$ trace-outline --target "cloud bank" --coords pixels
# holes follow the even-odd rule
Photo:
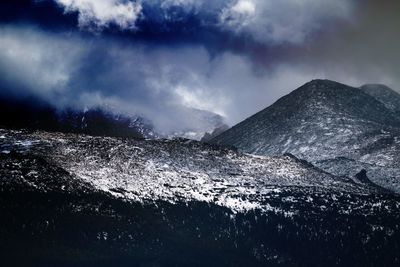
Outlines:
[[[197,32],[202,31],[209,32],[213,31],[229,33],[233,36],[246,36],[260,43],[270,42],[279,44],[284,42],[295,43],[303,42],[306,38],[330,22],[340,19],[350,19],[354,6],[353,1],[341,0],[304,0],[300,1],[296,0],[164,0],[139,0],[135,1],[121,0],[53,0],[60,5],[65,8],[65,12],[79,12],[79,26],[85,28],[104,28],[113,24],[122,29],[140,31],[145,30],[174,34],[174,31],[179,31],[186,27],[189,31],[195,28]]]
[[[400,88],[400,73],[398,68],[400,39],[397,30],[400,26],[400,18],[397,14],[400,4],[393,0],[385,0],[386,5],[380,5],[374,0],[360,1],[284,0],[280,1],[264,0],[158,0],[134,1],[112,0],[65,0],[25,1],[27,5],[22,8],[10,0],[7,11],[0,11],[0,94],[17,97],[33,95],[60,107],[69,106],[81,108],[99,105],[108,105],[130,113],[142,115],[151,120],[162,131],[174,131],[197,124],[187,111],[188,107],[208,110],[226,116],[230,125],[234,124],[271,104],[280,97],[314,78],[326,78],[356,86],[366,83],[385,83],[395,89]]]
[[[253,74],[253,63],[247,58],[227,52],[216,57],[210,55],[204,47],[198,46],[181,47],[178,54],[175,48],[159,46],[149,48],[146,44],[123,42],[97,37],[84,37],[78,34],[57,34],[44,32],[35,28],[17,27],[0,27],[0,84],[2,84],[2,94],[27,95],[37,96],[60,107],[70,106],[81,108],[103,105],[115,107],[120,111],[142,115],[152,120],[158,129],[169,131],[195,126],[196,122],[187,113],[187,108],[194,108],[208,110],[226,116],[230,124],[235,123],[259,109],[281,94],[284,87],[287,91],[310,77],[300,77],[289,71],[271,76]],[[282,82],[287,74],[292,76],[292,82]],[[259,95],[255,102],[254,93]]]

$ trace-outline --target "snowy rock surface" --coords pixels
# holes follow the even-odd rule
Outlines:
[[[398,196],[361,182],[365,177],[357,179],[333,176],[289,154],[282,156],[252,156],[228,149],[183,139],[153,141],[97,137],[58,133],[0,130],[0,248],[0,256],[6,266],[95,266],[99,267],[120,266],[310,266],[399,266],[400,231],[398,222],[400,218],[400,200]]]
[[[304,159],[336,175],[346,175],[351,177],[360,171],[359,166],[365,166],[371,179],[376,183],[386,188],[400,192],[400,118],[392,107],[398,102],[383,103],[387,98],[387,90],[372,94],[370,85],[361,89],[326,80],[315,80],[308,83],[282,98],[269,107],[240,123],[213,139],[212,143],[234,146],[245,152],[260,155],[280,155],[288,152],[299,158]],[[342,161],[334,159],[342,157],[359,162],[351,168],[345,168],[350,172],[343,172]],[[390,91],[391,95],[396,95],[400,98],[394,91]],[[330,162],[328,167],[326,162]]]
[[[115,196],[138,202],[147,202],[161,200],[173,203],[180,201],[202,201],[229,208],[236,212],[256,209],[267,210],[271,208],[264,202],[272,195],[286,190],[293,191],[313,191],[342,193],[366,194],[379,191],[378,189],[356,182],[348,178],[334,176],[290,155],[280,156],[258,156],[243,154],[231,149],[218,147],[184,139],[155,141],[96,137],[67,134],[40,132],[30,133],[1,130],[0,134],[4,137],[0,141],[2,153],[27,153],[38,155],[55,164],[81,181],[89,184],[99,190],[110,193]]]

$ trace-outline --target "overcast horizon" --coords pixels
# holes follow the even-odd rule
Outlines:
[[[345,0],[281,0],[136,0],[31,0],[15,1],[7,0],[1,3],[0,18],[0,81],[2,95],[18,97],[32,95],[59,107],[70,106],[80,108],[102,105],[110,105],[131,113],[142,115],[152,120],[159,129],[174,130],[178,123],[191,123],[185,108],[204,109],[224,116],[230,126],[235,124],[271,104],[279,98],[312,79],[330,79],[357,87],[367,83],[382,83],[399,92],[400,71],[396,66],[400,59],[397,50],[400,45],[398,32],[400,18],[397,14],[400,3],[394,0],[377,1]]]

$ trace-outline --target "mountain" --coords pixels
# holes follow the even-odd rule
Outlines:
[[[323,191],[330,190],[341,192],[366,193],[380,191],[380,189],[345,177],[337,177],[323,171],[304,161],[298,159],[292,155],[262,157],[243,154],[231,149],[207,144],[187,139],[162,140],[122,139],[85,136],[45,132],[15,132],[3,130],[0,140],[2,154],[16,153],[37,155],[55,164],[79,179],[113,195],[139,201],[152,201],[157,199],[167,201],[176,201],[182,199],[212,202],[236,211],[250,210],[262,207],[263,196],[271,191],[271,188],[282,187],[318,188]]]
[[[168,138],[170,139],[178,137],[186,138],[199,141],[206,135],[215,131],[218,131],[218,129],[224,129],[229,128],[225,122],[225,118],[215,113],[208,111],[199,109],[191,108],[184,108],[185,117],[187,118],[188,122],[180,126],[176,130],[160,133],[164,138]]]
[[[211,140],[212,143],[234,146],[245,152],[260,155],[280,155],[286,153],[291,153],[337,175],[353,176],[362,169],[358,167],[366,168],[371,180],[376,183],[387,188],[400,192],[400,118],[393,108],[387,108],[389,104],[384,101],[387,90],[375,94],[383,97],[376,98],[365,91],[368,86],[363,89],[353,87],[327,80],[313,80],[280,99],[272,105],[240,123]],[[343,172],[341,165],[343,157],[353,164],[348,168],[349,172]],[[393,90],[389,92],[396,94]]]
[[[392,89],[384,85],[378,84],[367,84],[360,87],[361,89],[362,90],[376,99],[384,104],[386,108],[393,111],[394,112],[399,116],[400,116],[400,94],[395,91]]]
[[[208,142],[212,140],[215,137],[221,134],[230,128],[229,127],[229,126],[225,124],[222,124],[222,125],[216,128],[211,132],[206,132],[203,136],[200,141],[204,142]]]
[[[150,124],[145,124],[145,121],[139,117],[133,119],[129,117],[119,114],[114,114],[100,108],[94,108],[82,111],[65,110],[57,113],[58,120],[55,128],[63,132],[81,133],[96,136],[130,137],[133,138],[148,138],[149,136],[153,136],[152,128]]]
[[[57,108],[46,102],[32,97],[23,99],[10,98],[0,97],[0,124],[8,127],[36,129],[86,134],[98,136],[124,137],[153,139],[182,137],[199,140],[208,132],[211,132],[218,128],[225,127],[224,118],[217,114],[208,111],[189,108],[185,108],[185,116],[189,122],[187,123],[183,122],[177,125],[175,130],[163,131],[155,127],[152,120],[140,115],[119,111],[117,107],[106,105],[83,109],[71,108]]]
[[[4,264],[12,266],[242,266],[358,266],[399,266],[400,233],[398,229],[400,198],[369,184],[364,172],[352,179],[331,175],[292,155],[274,156],[258,156],[243,154],[235,150],[185,139],[160,140],[128,139],[35,131],[0,129],[0,234],[0,256]]]
[[[113,136],[120,137],[143,138],[148,131],[143,131],[140,124],[132,124],[131,118],[122,115],[110,113],[106,110],[99,108],[94,108],[82,111],[68,108],[62,109],[58,109],[46,102],[35,98],[18,99],[0,98],[0,125],[13,128],[38,129],[52,131],[56,131],[85,134],[97,136]]]

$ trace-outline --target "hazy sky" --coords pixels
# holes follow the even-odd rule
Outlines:
[[[191,107],[213,111],[226,117],[229,124],[234,124],[271,104],[280,97],[314,78],[326,78],[356,86],[366,83],[384,83],[396,90],[400,88],[400,40],[400,1],[391,0],[147,0],[3,0],[0,4],[0,93],[17,97],[33,95],[59,106],[72,106],[80,108],[106,104],[122,110],[148,117],[160,128],[173,129],[182,121],[190,123],[184,108]]]

